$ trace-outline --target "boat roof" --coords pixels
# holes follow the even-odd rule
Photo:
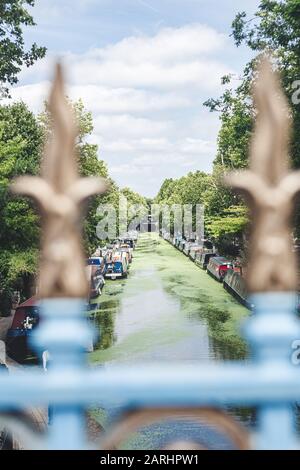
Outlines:
[[[229,260],[223,257],[217,256],[214,257],[210,259],[215,260],[220,263],[228,264],[232,264],[233,263]]]
[[[18,305],[17,309],[19,308],[30,307],[34,307],[39,305],[39,301],[35,295],[24,302]]]
[[[103,261],[103,257],[92,257],[87,260],[87,264],[88,266],[93,265],[101,265]]]

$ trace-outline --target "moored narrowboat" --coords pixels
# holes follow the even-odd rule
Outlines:
[[[183,239],[181,240],[180,241],[178,247],[179,251],[183,252],[186,244],[187,242],[187,241]]]
[[[175,247],[178,249],[180,249],[180,245],[183,240],[182,237],[176,237],[175,242]]]
[[[129,244],[125,243],[121,243],[119,248],[119,252],[125,253],[127,258],[128,264],[132,263],[133,255],[133,249]]]
[[[208,264],[211,258],[213,257],[217,257],[217,254],[212,252],[202,252],[196,254],[195,263],[203,269],[207,269]]]
[[[123,238],[125,239],[121,239],[121,244],[127,245],[127,246],[133,250],[134,248],[135,250],[135,243],[133,239],[131,238]]]
[[[104,273],[105,268],[104,257],[92,257],[87,260],[86,273],[89,286],[89,299],[95,298],[102,294],[102,290],[105,284]]]
[[[37,297],[32,297],[18,306],[15,311],[11,327],[10,328],[7,333],[6,339],[7,353],[13,359],[19,362],[23,362],[28,359],[34,359],[36,355],[31,347],[31,343],[30,339],[33,331],[39,323],[39,307]]]
[[[195,261],[198,254],[200,255],[203,251],[204,250],[203,246],[196,243],[194,244],[192,244],[189,250],[189,258],[193,261]]]
[[[40,322],[40,314],[39,299],[35,296],[34,296],[24,302],[17,307],[14,314],[11,326],[7,333],[5,342],[6,342],[7,353],[10,358],[20,363],[30,362],[31,363],[38,363],[39,360],[37,352],[31,347],[31,341],[34,331]],[[91,314],[99,304],[92,304],[86,303],[86,318],[90,323]],[[87,349],[88,351],[92,345],[88,344]]]
[[[192,244],[191,242],[187,241],[186,241],[184,245],[183,250],[182,250],[185,255],[188,256],[189,254],[190,248]]]
[[[233,269],[233,265],[232,262],[227,259],[223,257],[211,257],[207,266],[207,272],[220,282],[222,282],[224,278],[226,273],[229,269]]]
[[[169,242],[171,242],[171,237],[170,233],[166,232],[163,232],[162,235],[163,239]]]
[[[118,278],[126,278],[128,274],[128,266],[126,261],[125,256],[122,255],[122,253],[112,253],[107,256],[105,263],[106,261],[105,272],[105,278],[114,280]]]
[[[223,287],[237,299],[241,303],[249,309],[252,309],[253,306],[251,304],[248,300],[248,294],[246,284],[244,279],[239,272],[229,269],[227,271],[223,281]]]

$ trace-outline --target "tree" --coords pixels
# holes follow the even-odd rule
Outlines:
[[[7,85],[12,85],[18,83],[18,75],[24,65],[28,67],[32,65],[39,59],[43,58],[46,53],[46,48],[42,47],[38,47],[36,43],[32,44],[28,50],[25,49],[23,34],[23,27],[36,25],[33,18],[26,9],[26,6],[34,7],[35,0],[1,0],[0,5],[0,80],[1,86],[0,90],[3,96],[9,96],[9,89]]]
[[[23,174],[35,175],[39,172],[41,156],[45,143],[50,131],[51,121],[47,110],[37,119],[28,109],[24,103],[17,103],[7,106],[0,106],[0,254],[0,312],[4,314],[9,312],[11,296],[14,290],[21,290],[23,300],[31,294],[37,270],[38,253],[40,236],[39,219],[36,211],[32,206],[30,200],[13,196],[9,191],[9,185],[12,179]],[[107,178],[108,174],[106,164],[97,157],[98,147],[86,142],[87,133],[92,131],[92,116],[84,110],[82,101],[74,104],[79,124],[79,135],[77,143],[77,149],[80,173],[83,176],[99,176]],[[104,201],[102,197],[93,199],[91,207],[84,222],[84,239],[87,253],[91,253],[95,248],[98,242],[96,234],[97,221],[96,210],[99,203]],[[118,190],[112,181],[110,191],[103,197],[107,201],[111,201]]]
[[[244,67],[244,72],[237,87],[226,89],[221,98],[207,100],[204,104],[209,107],[211,111],[220,111],[222,127],[219,139],[227,138],[236,143],[234,147],[228,146],[235,164],[239,167],[247,166],[247,157],[254,113],[253,112],[251,92],[252,88],[252,83],[256,78],[257,61],[264,52],[272,53],[274,68],[279,70],[282,80],[283,88],[290,103],[294,125],[294,132],[291,144],[291,155],[294,168],[300,168],[300,105],[297,92],[297,80],[299,80],[300,56],[300,2],[296,0],[261,0],[259,7],[253,18],[248,18],[244,11],[237,14],[232,24],[232,35],[237,47],[245,44],[257,55]],[[223,77],[222,82],[226,85],[232,82],[233,77]],[[226,157],[223,164],[228,165]],[[218,152],[218,156],[222,157],[222,152]]]
[[[262,54],[271,52],[273,59],[273,65],[280,73],[284,90],[289,101],[294,125],[294,131],[291,141],[290,154],[294,168],[300,168],[300,114],[299,85],[300,53],[300,0],[261,0],[257,11],[252,18],[248,18],[244,11],[237,14],[232,24],[232,34],[237,48],[245,43],[256,55],[245,67],[242,77],[238,79],[237,86],[233,86],[235,77],[227,75],[221,79],[226,88],[222,96],[217,99],[209,99],[204,103],[211,111],[220,113],[221,129],[218,138],[218,148],[214,165],[224,172],[248,166],[249,147],[252,134],[255,111],[252,101],[252,84],[257,78],[257,64]],[[230,212],[232,206],[244,206],[243,202],[231,194],[227,199],[227,208]],[[219,214],[230,231],[230,220],[225,217],[224,206]],[[296,225],[298,238],[300,235],[300,211],[298,211]]]
[[[99,243],[96,232],[96,228],[100,218],[97,214],[97,209],[100,204],[106,204],[110,203],[117,208],[118,204],[118,194],[119,190],[116,184],[109,177],[107,166],[104,161],[98,158],[98,146],[88,142],[87,139],[93,132],[93,118],[91,112],[86,110],[81,99],[75,102],[69,101],[69,105],[73,108],[78,128],[78,136],[76,146],[76,152],[78,156],[78,160],[79,174],[84,177],[93,176],[98,176],[104,178],[108,181],[108,192],[103,196],[96,196],[92,198],[89,205],[89,209],[84,221],[83,225],[84,243],[87,255],[92,254]],[[52,124],[47,102],[46,101],[44,110],[39,116],[39,121],[42,127],[44,135],[44,139],[47,140],[51,132]]]
[[[241,253],[241,247],[243,246],[245,230],[248,224],[248,215],[247,210],[244,206],[238,205],[240,206],[231,206],[218,215],[207,218],[206,229],[207,233],[212,239],[216,241],[216,244],[220,253],[228,254],[236,256]]]
[[[40,233],[39,218],[31,203],[28,199],[13,196],[9,191],[9,186],[13,178],[26,174],[36,175],[39,171],[41,156],[45,144],[51,133],[51,117],[47,104],[42,114],[37,118],[29,110],[24,103],[17,103],[0,107],[0,256],[0,311],[2,315],[9,313],[12,294],[14,290],[22,291],[22,299],[27,298],[32,294],[32,289],[37,271]],[[93,130],[93,121],[91,113],[86,111],[81,100],[71,104],[76,114],[78,125],[78,138],[76,144],[79,172],[81,176],[99,176],[107,180],[109,187],[105,195],[97,196],[91,200],[90,208],[84,221],[84,239],[87,256],[93,253],[99,242],[97,237],[96,228],[100,217],[97,213],[98,204],[112,204],[118,211],[120,190],[113,180],[109,176],[106,164],[98,158],[98,146],[89,143],[87,139]],[[127,196],[130,205],[138,203],[147,205],[146,200],[126,187],[122,193]]]
[[[193,205],[191,206],[201,205],[206,206],[206,194],[211,184],[211,176],[199,171],[191,172],[189,174],[178,179],[166,179],[163,183],[154,201],[154,202],[163,206],[169,206],[171,210],[172,205]],[[171,232],[174,232],[174,215],[172,210],[170,216],[170,224]],[[195,228],[196,215],[195,210],[192,215],[193,224]],[[162,214],[160,218],[162,220]]]
[[[22,290],[25,297],[29,296],[32,285],[32,278],[36,272],[39,237],[39,220],[29,200],[13,197],[9,191],[9,184],[14,177],[25,174],[36,174],[39,168],[41,151],[43,144],[43,133],[35,117],[28,109],[24,103],[19,103],[8,106],[0,106],[0,240],[0,313],[8,313],[11,297],[13,290]]]
[[[255,80],[255,67],[260,54],[266,51],[271,51],[274,59],[274,67],[278,69],[280,73],[284,90],[290,103],[294,125],[294,132],[291,144],[291,155],[294,168],[300,168],[300,106],[299,99],[296,104],[293,99],[295,95],[295,82],[299,80],[300,58],[300,4],[298,0],[262,0],[256,13],[253,18],[248,19],[246,13],[242,12],[238,14],[232,24],[233,30],[233,35],[235,42],[238,47],[244,43],[253,51],[259,55],[245,67],[243,83],[246,92],[250,91],[249,84],[254,77]]]
[[[145,197],[142,196],[138,193],[132,190],[128,186],[120,190],[120,196],[126,197],[127,211],[127,225],[126,229],[119,217],[119,236],[122,236],[122,231],[127,232],[131,224],[137,220],[140,222],[145,220],[148,215],[150,207]]]
[[[145,198],[138,193],[132,190],[128,187],[126,187],[120,190],[120,191],[122,195],[126,197],[127,200],[129,205],[142,205],[146,207],[147,207],[147,203]]]

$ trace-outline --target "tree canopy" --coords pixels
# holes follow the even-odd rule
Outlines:
[[[218,98],[210,98],[204,104],[210,111],[219,113],[221,125],[217,143],[217,150],[211,175],[204,175],[200,171],[177,180],[165,179],[157,197],[158,201],[164,201],[169,204],[174,203],[203,203],[205,207],[206,233],[214,239],[221,250],[230,251],[230,245],[239,245],[242,250],[245,240],[244,235],[248,217],[243,201],[229,189],[224,187],[222,178],[227,172],[248,167],[250,141],[256,112],[252,100],[252,86],[257,77],[256,73],[258,60],[265,53],[272,53],[274,69],[278,70],[282,78],[283,88],[290,103],[294,126],[294,130],[290,151],[293,167],[300,168],[300,90],[299,76],[300,64],[300,0],[261,0],[257,12],[250,18],[243,12],[238,13],[232,23],[232,36],[237,48],[244,44],[253,51],[253,58],[245,65],[242,77],[230,76],[220,77],[225,92]],[[300,225],[298,221],[297,225],[300,236]]]
[[[21,290],[23,299],[32,294],[32,289],[37,271],[40,233],[39,218],[29,199],[13,196],[9,191],[9,186],[13,178],[26,174],[36,175],[39,171],[42,152],[51,131],[51,117],[46,102],[44,110],[37,118],[23,102],[0,106],[0,259],[0,313],[8,313],[12,294],[14,290]],[[76,114],[79,132],[76,147],[80,176],[99,176],[108,180],[109,186],[106,194],[92,198],[90,205],[83,224],[84,243],[87,256],[93,253],[99,242],[96,229],[99,221],[97,209],[100,204],[112,204],[118,214],[119,197],[122,193],[128,200],[128,207],[137,204],[147,205],[146,200],[129,188],[120,189],[110,177],[105,162],[98,157],[98,146],[87,141],[93,130],[93,121],[92,114],[85,109],[83,102],[80,100],[73,103],[69,102]]]
[[[11,294],[14,289],[22,290],[27,296],[30,286],[30,278],[36,271],[37,257],[39,238],[39,219],[30,202],[26,199],[12,196],[9,191],[9,184],[14,177],[25,174],[37,174],[39,167],[41,151],[43,144],[43,133],[35,117],[23,103],[17,103],[7,106],[0,106],[0,239],[0,285],[2,309],[7,307]]]
[[[34,6],[36,0],[0,0],[0,77],[1,91],[2,95],[9,95],[9,86],[18,83],[18,75],[24,66],[28,67],[32,65],[39,59],[43,58],[46,53],[46,47],[39,47],[35,42],[26,50],[23,32],[23,28],[36,25],[33,19],[27,8]]]

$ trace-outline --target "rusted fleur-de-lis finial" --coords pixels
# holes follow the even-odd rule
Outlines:
[[[286,99],[282,91],[277,74],[273,72],[270,60],[266,57],[261,60],[258,77],[254,86],[254,95],[257,112],[257,120],[251,148],[250,169],[239,173],[232,174],[226,177],[226,182],[244,195],[251,211],[251,223],[252,231],[249,250],[249,261],[247,273],[248,290],[253,293],[272,291],[294,291],[298,289],[296,256],[293,252],[292,231],[291,221],[293,212],[295,195],[300,191],[300,171],[291,172],[289,168],[289,161],[288,150],[289,146],[290,114]]]
[[[42,218],[42,226],[43,230],[41,256],[39,275],[39,297],[44,298],[56,298],[60,297],[83,298],[87,296],[87,281],[85,273],[84,255],[81,243],[81,220],[84,206],[87,199],[94,194],[105,192],[106,184],[101,178],[79,178],[77,170],[77,157],[75,149],[77,130],[74,114],[65,96],[63,76],[61,67],[58,63],[49,101],[49,110],[51,114],[53,125],[50,139],[46,148],[42,166],[41,177],[24,176],[17,179],[12,185],[12,191],[33,198],[38,205]]]

